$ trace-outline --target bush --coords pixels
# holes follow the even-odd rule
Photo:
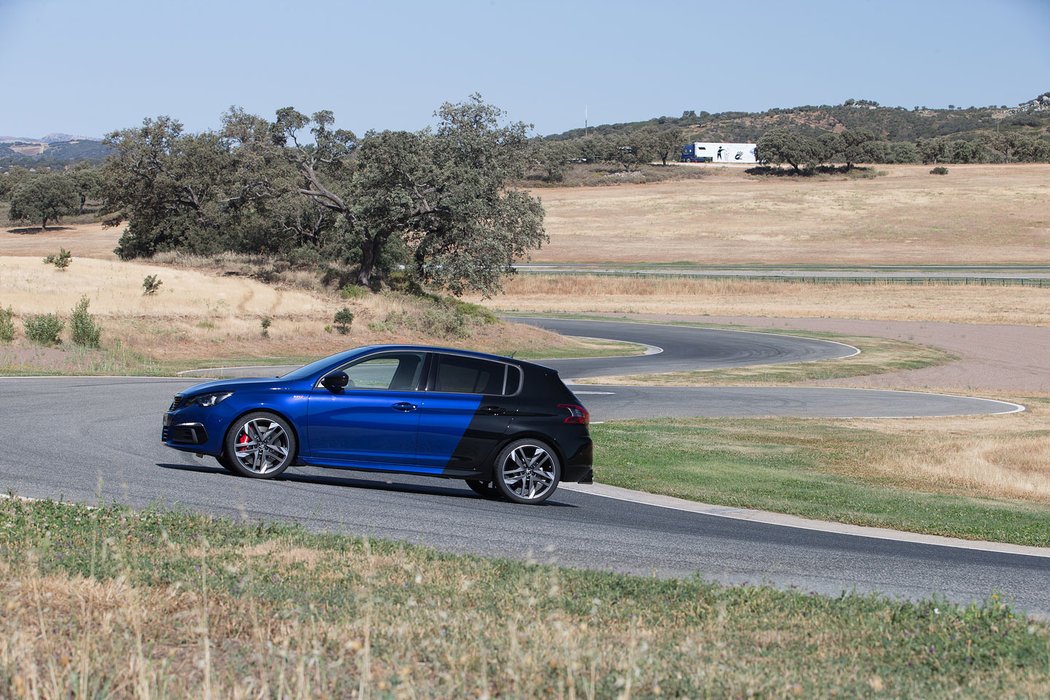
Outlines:
[[[339,294],[345,299],[359,299],[369,294],[368,290],[362,286],[349,284],[342,287]]]
[[[344,307],[337,312],[334,317],[334,324],[339,333],[344,335],[348,333],[351,325],[354,319],[354,313],[348,308]]]
[[[32,342],[42,345],[56,345],[59,341],[59,335],[64,327],[63,323],[56,314],[39,314],[27,316],[23,321],[26,337]]]
[[[13,340],[14,335],[13,312],[9,306],[7,309],[0,309],[0,341],[5,342],[9,342]]]
[[[942,166],[933,167],[929,172],[934,175],[947,175],[949,171],[948,168]]]
[[[101,327],[87,311],[89,300],[84,295],[73,310],[70,322],[72,343],[86,347],[96,348],[100,346]]]
[[[71,259],[71,253],[67,250],[63,248],[60,248],[60,252],[56,254],[51,254],[44,258],[43,260],[45,264],[53,264],[58,270],[65,270],[70,265]]]
[[[157,275],[147,275],[144,279],[142,285],[144,297],[153,295],[158,291],[162,284],[162,282]]]
[[[272,324],[272,319],[268,316],[264,316],[260,319],[261,333],[262,338],[269,338],[269,329]]]

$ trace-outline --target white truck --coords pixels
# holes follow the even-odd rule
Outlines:
[[[749,143],[694,142],[683,146],[680,162],[746,163],[753,164],[758,162],[755,153],[757,144]]]

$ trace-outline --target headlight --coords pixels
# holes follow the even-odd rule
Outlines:
[[[232,395],[232,392],[225,392],[223,393],[211,393],[203,394],[188,398],[185,403],[186,407],[195,405],[203,407],[211,407],[221,402]]]

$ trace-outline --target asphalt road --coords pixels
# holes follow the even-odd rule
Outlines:
[[[168,450],[159,443],[160,418],[173,393],[193,382],[185,379],[29,378],[0,380],[0,488],[22,495],[92,502],[99,498],[141,506],[154,503],[240,518],[295,520],[312,529],[405,540],[449,550],[662,576],[694,575],[725,583],[763,583],[835,595],[847,589],[920,599],[935,594],[959,603],[983,599],[1000,592],[1020,610],[1050,618],[1050,558],[1017,555],[893,541],[739,521],[631,503],[561,490],[543,507],[531,507],[484,501],[453,481],[304,468],[292,470],[281,481],[263,482],[230,477],[209,459],[203,461]],[[615,387],[612,394],[586,394],[581,397],[599,416],[646,415],[653,395],[634,388]],[[807,410],[829,399],[821,390],[782,390],[799,392],[792,398],[771,396],[760,414],[775,409]],[[691,398],[680,392],[669,403],[693,401],[696,412],[718,398],[702,391]],[[650,344],[671,346],[656,327],[651,327]],[[902,397],[922,395],[885,392],[884,406]],[[755,401],[755,395],[740,394],[726,405]],[[845,414],[859,413],[842,398]],[[952,403],[954,411],[975,407]],[[739,342],[746,345],[749,337],[739,333]]]

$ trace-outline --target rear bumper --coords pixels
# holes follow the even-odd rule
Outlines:
[[[566,463],[563,469],[562,481],[573,483],[583,483],[588,484],[593,483],[593,443],[589,438],[581,444],[573,455],[567,457]]]

